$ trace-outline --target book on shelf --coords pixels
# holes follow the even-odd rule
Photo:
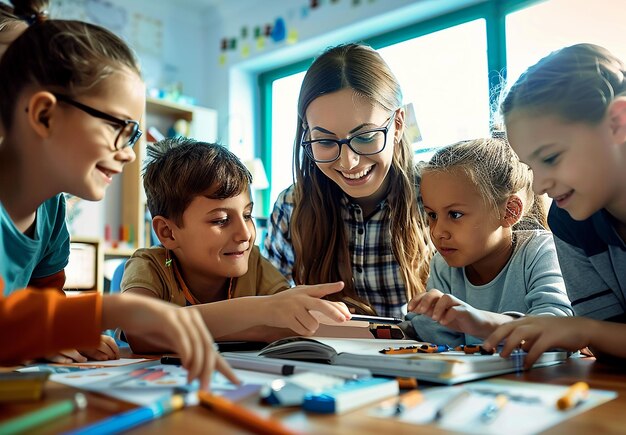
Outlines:
[[[449,385],[518,371],[523,365],[522,355],[504,359],[498,354],[490,355],[472,354],[456,351],[435,353],[384,354],[379,351],[388,348],[419,346],[425,343],[411,340],[396,340],[345,338],[321,338],[289,337],[269,344],[258,354],[263,357],[300,360],[370,369],[374,375],[401,377],[410,377],[425,381]],[[545,352],[532,367],[539,367],[557,364],[565,361],[568,355],[566,352]]]

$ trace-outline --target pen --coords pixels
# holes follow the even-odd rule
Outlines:
[[[434,419],[435,421],[439,421],[453,410],[460,403],[471,394],[466,390],[464,390],[453,396],[448,402],[447,402],[441,407],[437,410]]]
[[[65,433],[65,435],[88,435],[111,434],[120,433],[155,419],[159,418],[172,412],[181,409],[186,405],[183,396],[176,394],[160,400],[151,405],[137,408],[124,412],[83,427],[79,429]]]
[[[350,320],[357,321],[366,321],[371,323],[388,324],[398,324],[403,322],[403,320],[399,318],[362,315],[357,315],[355,314],[351,316]]]
[[[198,396],[200,403],[226,418],[233,423],[241,424],[255,433],[263,434],[292,435],[296,433],[291,431],[275,420],[264,418],[245,408],[223,397],[217,396],[204,391],[199,391]]]
[[[558,399],[556,405],[559,410],[566,410],[578,405],[584,401],[588,398],[589,391],[589,387],[587,383],[583,382],[577,382],[569,387],[563,396]]]
[[[489,404],[481,414],[480,418],[483,423],[490,423],[494,420],[505,405],[507,404],[508,400],[507,396],[503,394],[498,394],[495,398],[493,402]]]
[[[7,435],[22,433],[43,425],[64,416],[72,413],[76,410],[81,410],[85,408],[87,404],[87,398],[81,393],[77,393],[73,399],[69,399],[58,402],[22,416],[18,417],[0,425],[0,434]]]

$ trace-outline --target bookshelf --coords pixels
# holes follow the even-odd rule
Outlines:
[[[105,256],[117,257],[126,255],[130,256],[135,249],[149,245],[150,223],[146,221],[146,199],[142,183],[141,172],[146,154],[146,145],[147,131],[150,127],[154,127],[167,137],[168,131],[177,120],[184,120],[188,128],[188,136],[203,141],[213,142],[217,141],[217,110],[196,106],[185,105],[169,101],[161,100],[148,97],[146,103],[146,111],[141,127],[144,133],[141,139],[135,146],[137,157],[134,162],[126,166],[122,175],[121,212],[121,225],[128,228],[129,237],[128,246],[122,249],[118,248],[106,248]]]

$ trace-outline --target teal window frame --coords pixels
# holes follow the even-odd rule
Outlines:
[[[377,49],[419,37],[478,19],[484,19],[486,24],[487,50],[487,57],[489,80],[490,101],[493,105],[497,94],[493,91],[501,85],[502,79],[506,79],[506,34],[505,23],[507,15],[546,0],[488,0],[483,3],[467,7],[435,18],[422,21],[382,34],[366,38],[363,42]],[[271,147],[272,129],[272,86],[274,81],[294,74],[306,71],[315,58],[308,58],[292,64],[287,65],[259,74],[258,79],[260,94],[260,118],[261,138],[259,149],[255,150],[264,162],[270,186],[272,182],[271,172],[272,151]],[[266,189],[262,195],[261,211],[264,216],[271,215],[270,190]]]

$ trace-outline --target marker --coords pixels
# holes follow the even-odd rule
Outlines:
[[[9,435],[26,432],[67,415],[71,414],[75,411],[84,409],[87,405],[87,398],[81,393],[77,393],[73,399],[64,400],[53,404],[19,417],[13,419],[0,425],[0,434]]]
[[[588,397],[589,391],[589,387],[587,383],[583,382],[577,382],[569,387],[563,396],[558,399],[556,405],[559,410],[566,410],[576,406],[585,401]]]
[[[491,423],[499,414],[503,407],[507,404],[508,400],[507,396],[504,394],[498,394],[495,398],[493,402],[489,404],[481,414],[480,418],[483,423]]]
[[[224,417],[233,424],[239,424],[251,430],[256,433],[283,435],[292,435],[296,434],[288,429],[276,420],[264,418],[257,414],[223,397],[217,396],[204,391],[198,391],[198,397],[200,404],[210,409]]]
[[[436,421],[438,421],[445,417],[448,414],[471,394],[466,390],[462,390],[462,391],[455,395],[450,400],[437,410],[434,419]]]
[[[86,435],[109,434],[115,434],[123,432],[150,421],[169,414],[174,411],[181,409],[185,406],[185,401],[182,395],[175,394],[175,395],[160,400],[151,405],[137,408],[130,410],[99,421],[93,424],[85,426],[79,429],[65,433],[65,435]]]

